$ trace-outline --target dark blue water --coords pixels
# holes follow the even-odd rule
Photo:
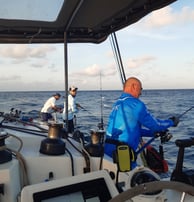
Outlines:
[[[107,122],[112,106],[114,102],[120,95],[121,91],[78,91],[77,100],[86,110],[82,110],[77,114],[76,125],[79,130],[89,133],[90,129],[97,129],[97,125],[102,119],[106,127]],[[154,116],[158,118],[165,119],[175,115],[178,116],[187,110],[194,105],[194,90],[144,90],[140,99],[144,101],[150,111]],[[44,103],[54,92],[0,92],[0,112],[8,112],[12,107],[20,110],[23,112],[29,112],[38,113]],[[168,143],[164,144],[165,158],[169,164],[170,170],[172,170],[175,166],[178,149],[175,144],[175,139],[184,139],[194,137],[194,108],[183,115],[177,128],[170,128],[170,132],[173,136],[171,140]],[[185,157],[184,166],[190,168],[191,168],[194,163],[194,147],[186,149],[185,153]],[[153,142],[153,145],[157,148],[160,143],[159,139]],[[64,99],[65,98],[61,98],[57,103],[59,105],[63,105]],[[63,95],[65,93],[59,92]]]

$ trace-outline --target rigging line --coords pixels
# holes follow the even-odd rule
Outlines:
[[[114,51],[118,66],[121,78],[122,82],[122,84],[124,80],[122,71],[121,67],[121,63],[120,63],[117,49],[115,39],[113,35],[112,34],[112,38],[114,50],[112,51]]]
[[[122,61],[120,52],[118,43],[117,39],[116,34],[117,33],[113,32],[114,39],[116,44],[116,49],[118,53],[117,53],[119,58],[120,66],[122,72],[123,78],[124,83],[126,80],[126,78],[124,70]]]
[[[66,148],[65,149],[69,155],[70,156],[71,164],[72,176],[76,175],[75,174],[74,169],[74,163],[73,156],[70,151]]]
[[[90,166],[91,157],[87,150],[85,149],[84,144],[82,139],[80,137],[81,150],[82,148],[82,154],[85,160],[86,166],[84,169],[84,172],[88,172],[91,171],[91,164]]]
[[[17,152],[20,152],[23,146],[23,142],[22,139],[15,135],[11,134],[8,133],[8,137],[12,137],[16,139],[20,142],[20,145],[18,149],[17,148]]]
[[[29,132],[27,131],[31,132],[44,133],[48,133],[48,129],[47,131],[41,131],[33,129],[22,127],[8,125],[2,124],[1,126],[2,128],[6,128],[13,129],[11,128],[16,129],[22,130],[25,131]]]
[[[43,137],[47,137],[47,135],[43,135],[38,132],[40,131],[34,132],[21,128],[10,126],[1,125],[2,128],[8,129],[21,132],[30,134]]]
[[[112,40],[112,48],[115,56],[115,60],[116,59],[120,74],[122,82],[122,84],[124,84],[126,80],[126,78],[124,70],[122,61],[120,52],[117,39],[115,32],[110,35]]]
[[[70,145],[77,151],[82,154],[82,151],[81,151],[68,139],[73,137],[67,137],[69,138],[65,138]]]
[[[20,165],[21,169],[20,171],[21,175],[20,176],[22,185],[21,183],[21,186],[22,188],[27,185],[29,185],[29,180],[27,172],[27,167],[26,162],[24,158],[21,153],[12,149],[6,149],[12,153],[18,161]]]
[[[114,40],[112,34],[110,36],[110,40],[112,49],[114,56],[117,66],[118,70],[119,71],[122,84],[123,84],[123,79],[121,70],[119,61],[118,60],[117,54],[115,48],[116,50]]]

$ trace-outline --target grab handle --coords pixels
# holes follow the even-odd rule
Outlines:
[[[187,139],[177,139],[175,142],[176,146],[181,147],[190,147],[194,145],[194,138],[191,138]]]

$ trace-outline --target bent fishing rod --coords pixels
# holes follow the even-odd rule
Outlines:
[[[168,134],[168,130],[165,131],[157,133],[157,135],[156,135],[146,142],[136,153],[136,155],[140,153],[150,144],[157,138],[159,137],[162,138],[162,137],[166,140],[163,142],[166,142],[170,140],[172,136],[169,132]],[[184,116],[184,115],[190,111],[194,108],[194,106],[191,107],[179,115],[178,118],[179,119]]]

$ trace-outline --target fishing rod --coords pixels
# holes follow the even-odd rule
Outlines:
[[[78,107],[87,112],[91,114],[93,113],[91,112],[84,107],[80,105]]]
[[[32,126],[37,128],[41,130],[40,132],[48,132],[48,130],[44,128],[41,128],[43,127],[36,125],[38,124],[34,124],[28,121],[23,121],[18,118],[13,116],[14,115],[7,114],[3,115],[5,114],[0,115],[4,118],[1,122],[1,125],[4,121],[8,120],[11,121],[9,120],[14,121],[24,124],[25,125],[27,125]],[[30,130],[29,128],[28,130]]]
[[[194,108],[194,106],[191,107],[178,116],[179,119],[187,113]]]
[[[157,135],[155,135],[149,140],[144,144],[143,145],[141,148],[140,147],[138,151],[136,151],[136,154],[135,152],[136,156],[140,153],[149,145],[157,138],[160,137],[161,141],[161,143],[167,142],[172,138],[172,134],[169,133],[167,129],[166,131],[162,131],[155,134]]]
[[[101,91],[100,95],[101,99],[100,104],[101,113],[100,124],[99,122],[98,126],[100,130],[104,130],[104,126],[103,115],[103,103],[102,88],[102,75],[100,72],[100,93]],[[77,106],[83,110],[87,112],[93,116],[97,118],[97,116],[88,110],[84,107],[79,104]]]
[[[101,121],[98,126],[100,128],[98,129],[104,130],[104,126],[103,117],[103,107],[102,94],[102,77],[101,79],[102,76],[100,71],[100,88],[101,96],[100,94],[101,98]]]
[[[168,134],[168,130],[163,132],[157,133],[159,134],[153,137],[144,144],[136,153],[136,155],[140,153],[150,144],[155,140],[155,138],[159,137],[161,138],[161,142],[164,141],[162,142],[166,142],[170,140],[172,136],[169,132]],[[179,119],[194,108],[194,106],[191,107],[178,116],[178,120]]]

